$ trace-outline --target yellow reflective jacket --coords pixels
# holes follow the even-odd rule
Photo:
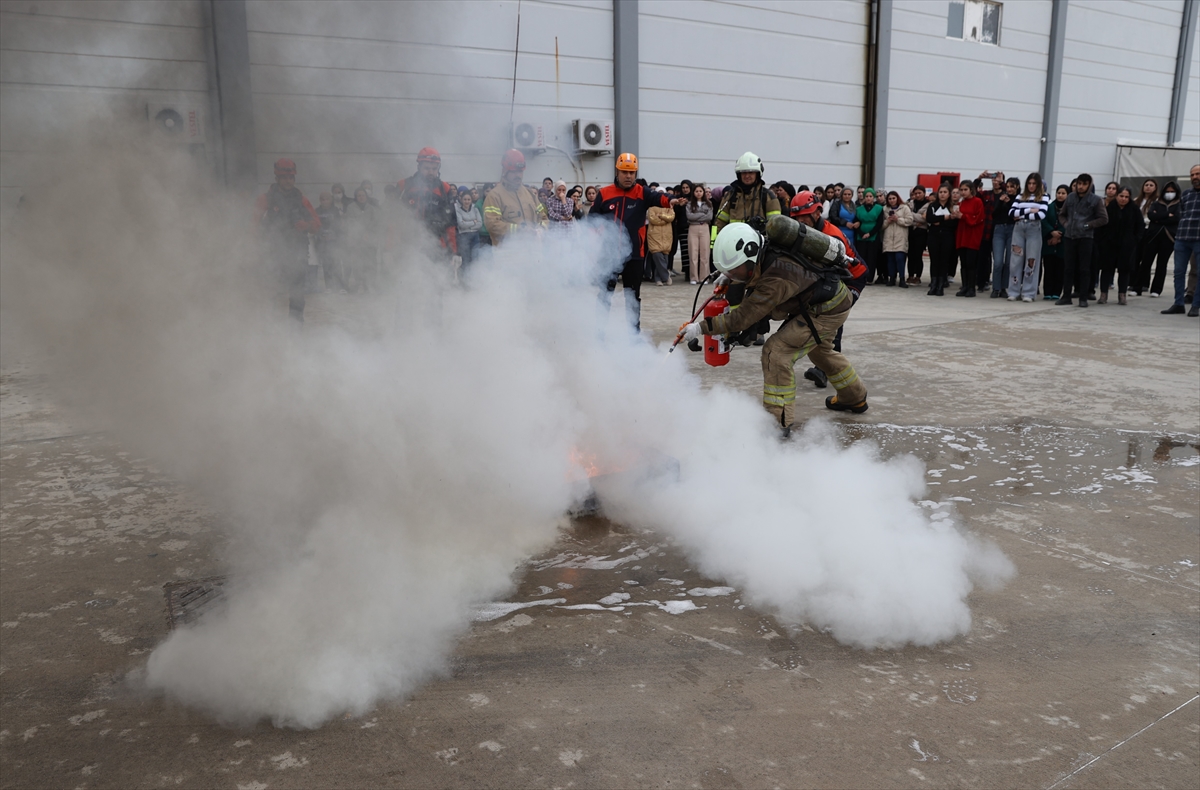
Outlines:
[[[541,204],[532,188],[524,185],[520,186],[515,192],[507,188],[503,183],[498,183],[486,196],[483,205],[483,220],[493,244],[499,244],[510,233],[523,226],[541,227],[549,224],[545,207]]]

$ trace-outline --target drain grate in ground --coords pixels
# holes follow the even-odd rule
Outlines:
[[[168,582],[164,586],[164,593],[166,597],[168,625],[172,630],[181,625],[192,623],[207,611],[218,605],[224,598],[223,588],[226,582],[226,576],[214,576],[200,579]]]

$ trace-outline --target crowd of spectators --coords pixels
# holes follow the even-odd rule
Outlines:
[[[956,296],[973,297],[977,293],[1011,301],[1055,300],[1060,304],[1108,303],[1115,285],[1115,303],[1125,305],[1129,295],[1161,297],[1170,271],[1186,191],[1175,181],[1146,180],[1136,194],[1112,181],[1098,194],[1088,174],[1052,188],[1035,172],[1022,181],[999,172],[983,172],[975,180],[945,181],[931,192],[918,185],[905,196],[867,186],[836,183],[811,186],[778,181],[769,187],[785,211],[797,193],[809,191],[822,203],[822,217],[842,231],[857,258],[868,267],[867,285],[904,288],[927,285],[926,295],[939,296],[957,280]],[[668,286],[677,278],[696,285],[710,275],[710,240],[723,189],[685,179],[677,184],[638,183],[687,202],[648,211],[644,281]],[[350,292],[371,288],[379,275],[382,208],[369,181],[360,182],[351,196],[340,183],[320,193],[317,212],[322,227],[313,237],[327,288]],[[451,223],[457,228],[457,256],[469,267],[481,247],[492,243],[481,211],[493,183],[467,185],[449,185],[454,201]],[[598,186],[565,183],[546,177],[535,191],[551,229],[587,217],[597,197]],[[1193,261],[1170,312],[1195,303],[1196,265]],[[384,203],[399,199],[405,182],[384,189]]]

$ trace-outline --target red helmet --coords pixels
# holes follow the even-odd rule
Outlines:
[[[504,155],[501,161],[503,173],[518,171],[523,172],[526,166],[526,161],[522,152],[516,149],[510,149]]]
[[[418,152],[417,159],[417,163],[426,162],[430,162],[440,164],[441,160],[439,152],[435,149],[431,147],[424,147]]]
[[[811,191],[806,191],[808,190],[797,193],[790,203],[790,215],[794,217],[822,212],[822,205]]]
[[[275,176],[286,175],[296,176],[296,166],[293,160],[282,158],[275,162],[274,167],[274,172]]]

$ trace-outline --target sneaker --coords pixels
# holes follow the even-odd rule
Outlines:
[[[1021,301],[1025,303],[1031,303],[1035,300],[1031,297],[1022,297]]]
[[[1018,301],[1019,297],[1015,295],[1011,295],[1007,297],[1007,301],[1012,302]]]
[[[1164,315],[1181,314],[1185,313],[1185,308],[1181,305],[1173,304],[1168,308],[1159,312]]]
[[[1149,297],[1153,298],[1157,298],[1161,296],[1161,294],[1156,292],[1150,292]]]
[[[992,290],[989,297],[993,299],[1000,298],[1001,294],[1002,293],[998,290]]]
[[[828,409],[836,411],[849,411],[857,414],[861,414],[868,410],[868,404],[865,399],[859,403],[851,405],[842,403],[837,400],[838,395],[832,395],[826,399],[825,404]]]
[[[813,382],[817,388],[826,388],[828,380],[826,374],[817,367],[814,366],[807,369],[804,374],[804,378]]]
[[[1000,292],[1000,297],[1004,298],[1008,298],[1009,295],[1007,289],[1001,289]]]
[[[692,285],[696,285],[699,283],[695,280],[690,280],[690,284]]]

